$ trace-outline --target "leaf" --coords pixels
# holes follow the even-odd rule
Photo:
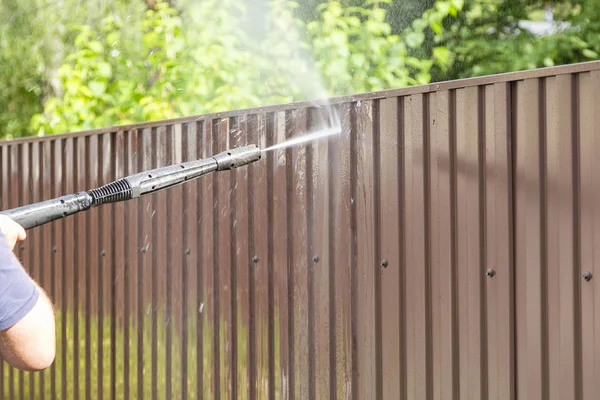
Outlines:
[[[415,19],[412,23],[412,25],[413,29],[417,31],[417,32],[422,31],[426,29],[428,24],[424,19],[422,19],[418,18],[420,19]]]
[[[409,47],[413,48],[417,48],[421,46],[424,41],[425,37],[425,36],[423,32],[410,32],[404,36],[404,40]]]
[[[426,72],[421,72],[416,75],[416,79],[418,84],[428,84],[431,80],[431,74]]]
[[[582,52],[582,54],[586,57],[590,59],[598,59],[599,57],[598,53],[592,50],[588,49],[584,49]]]
[[[443,33],[443,28],[442,24],[436,22],[431,24],[431,28],[436,34],[441,36]]]
[[[98,41],[94,40],[95,41],[90,41],[88,44],[88,48],[98,54],[99,54],[103,53],[104,47],[102,43]]]
[[[551,67],[555,65],[554,61],[549,57],[545,57],[543,61],[545,67]]]
[[[111,66],[110,64],[105,62],[100,62],[97,67],[98,69],[98,73],[101,77],[105,78],[109,78],[111,75]]]
[[[97,81],[90,81],[88,85],[93,94],[98,97],[104,94],[106,90],[106,84],[105,82]]]
[[[120,36],[118,32],[113,31],[113,32],[108,33],[105,40],[106,40],[106,43],[110,46],[114,46],[119,43]]]
[[[381,8],[377,8],[377,9],[372,10],[371,17],[375,20],[381,22],[385,21],[386,17],[385,19],[386,14],[385,10]]]
[[[354,67],[360,68],[358,67],[363,67],[366,61],[366,58],[364,54],[353,54],[351,57],[351,61]]]
[[[442,0],[435,2],[435,8],[441,12],[442,13],[446,15],[450,12],[451,4],[446,1]]]
[[[441,46],[433,49],[433,56],[437,61],[443,65],[448,65],[450,62],[450,52],[447,47]]]
[[[451,4],[459,10],[462,10],[464,6],[464,0],[450,0]]]

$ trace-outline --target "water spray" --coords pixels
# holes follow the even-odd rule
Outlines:
[[[13,219],[27,230],[104,204],[113,203],[134,199],[166,189],[195,179],[212,172],[229,170],[246,165],[261,159],[262,152],[255,144],[228,150],[211,157],[194,161],[176,164],[143,172],[126,177],[92,190],[80,192],[0,212],[0,213]]]

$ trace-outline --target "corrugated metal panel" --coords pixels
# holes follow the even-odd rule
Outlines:
[[[9,398],[347,399],[440,399],[593,398],[598,389],[596,359],[600,336],[595,279],[585,280],[587,271],[594,275],[598,193],[594,161],[599,148],[598,133],[600,63],[591,63],[334,99],[331,103],[343,126],[343,136],[272,152],[261,161],[235,171],[214,174],[146,198],[103,207],[32,230],[16,254],[57,304],[58,352],[55,364],[43,373],[22,373],[0,363],[0,393]],[[249,142],[264,147],[326,124],[328,109],[303,103],[80,133],[0,143],[0,188],[3,209],[99,186],[124,175],[205,156]]]

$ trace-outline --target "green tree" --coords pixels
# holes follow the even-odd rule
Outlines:
[[[566,24],[566,28],[562,28],[555,33],[543,36],[537,36],[518,25],[521,20],[543,20],[545,2],[527,1],[529,2],[493,0],[468,0],[462,13],[448,23],[448,28],[437,34],[435,40],[449,49],[453,67],[446,71],[437,70],[434,74],[435,80],[461,78],[568,64],[598,59],[600,52],[600,14],[590,1],[585,0],[569,2],[554,1],[554,17],[557,22]]]
[[[133,19],[137,18],[145,8],[145,5],[123,0],[82,2],[78,0],[65,0],[58,2],[54,0],[0,0],[0,99],[0,138],[7,139],[35,134],[30,127],[30,119],[42,110],[44,102],[56,96],[62,96],[62,89],[58,76],[58,69],[64,62],[66,56],[74,52],[73,39],[70,28],[78,21],[83,21],[93,29],[100,24],[102,15],[126,15]]]
[[[407,48],[420,46],[414,38],[421,38],[426,27],[436,24],[449,13],[457,13],[462,0],[437,1],[448,5],[428,14],[426,19],[414,24],[404,38],[393,33],[381,1],[367,1],[362,7],[344,6],[338,1],[330,1],[319,6],[320,19],[306,25],[293,14],[297,4],[288,0],[270,0],[264,22],[264,33],[255,37],[247,36],[247,11],[243,4],[230,0],[206,0],[186,14],[181,14],[168,3],[159,1],[146,11],[131,33],[123,29],[124,22],[111,17],[104,20],[98,32],[85,25],[75,27],[74,50],[60,68],[58,76],[62,93],[46,101],[42,112],[32,118],[31,130],[40,134],[88,129],[121,124],[300,100],[365,91],[377,90],[429,82],[432,65],[442,68],[448,61],[444,53],[436,50],[432,59],[423,60],[407,56]],[[183,25],[193,29],[184,30]]]
[[[67,0],[57,3],[52,0],[0,0],[0,91],[0,136],[6,138],[35,134],[46,134],[251,107],[353,93],[395,88],[444,80],[598,59],[600,52],[600,18],[592,0],[555,0],[543,3],[536,0],[429,0],[417,2],[382,0],[312,0],[299,3],[289,0],[260,0],[251,4],[234,0],[183,0],[89,1]],[[544,6],[551,2],[556,20],[570,24],[568,28],[559,34],[537,37],[520,27],[520,21],[544,19]]]

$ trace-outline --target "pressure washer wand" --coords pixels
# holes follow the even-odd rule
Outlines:
[[[110,183],[99,188],[60,197],[0,212],[10,217],[26,229],[30,229],[104,204],[125,201],[156,192],[191,180],[215,171],[230,170],[257,161],[261,158],[261,151],[255,144],[229,150],[208,158],[159,168],[129,176]]]

